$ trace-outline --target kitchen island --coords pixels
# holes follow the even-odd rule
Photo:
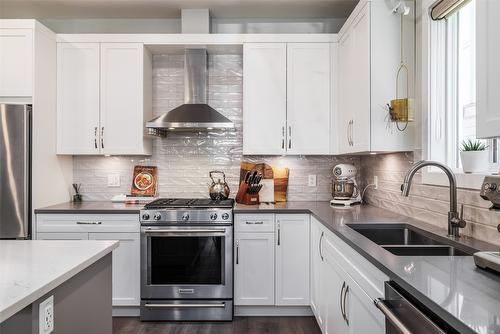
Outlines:
[[[0,330],[1,334],[20,333],[38,333],[44,317],[39,315],[40,304],[53,297],[53,307],[47,311],[53,316],[54,333],[112,333],[111,301],[112,251],[118,247],[119,243],[115,241],[87,241],[5,240],[0,242]]]

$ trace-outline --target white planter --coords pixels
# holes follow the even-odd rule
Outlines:
[[[462,164],[463,172],[466,173],[472,173],[487,172],[489,168],[489,152],[486,150],[482,151],[461,151],[460,154]]]

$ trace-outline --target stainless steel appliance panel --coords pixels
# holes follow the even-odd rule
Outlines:
[[[231,321],[233,317],[233,300],[159,300],[147,301],[141,300],[141,321]]]
[[[30,231],[30,178],[31,170],[30,165],[31,145],[31,106],[25,105],[16,105],[0,104],[0,239],[28,238]]]
[[[232,261],[233,229],[232,225],[216,226],[199,225],[195,226],[162,226],[141,226],[141,299],[231,299],[233,290],[233,266]]]
[[[445,334],[447,332],[440,328],[432,318],[432,316],[423,312],[413,304],[392,286],[393,282],[385,282],[385,299],[383,300],[379,299],[375,301],[375,304],[386,317],[386,333],[391,334]]]

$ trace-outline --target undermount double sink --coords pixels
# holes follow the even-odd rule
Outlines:
[[[348,224],[347,226],[359,233],[388,251],[398,256],[470,256],[477,250],[461,245],[457,245],[457,243],[440,236],[427,232],[418,229],[413,226],[405,224]]]

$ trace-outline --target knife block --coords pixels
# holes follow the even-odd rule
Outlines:
[[[242,181],[239,186],[238,192],[236,196],[235,201],[240,204],[249,205],[256,205],[260,203],[259,200],[259,195],[258,193],[254,194],[250,194],[248,193],[249,187],[250,186],[243,181]]]

